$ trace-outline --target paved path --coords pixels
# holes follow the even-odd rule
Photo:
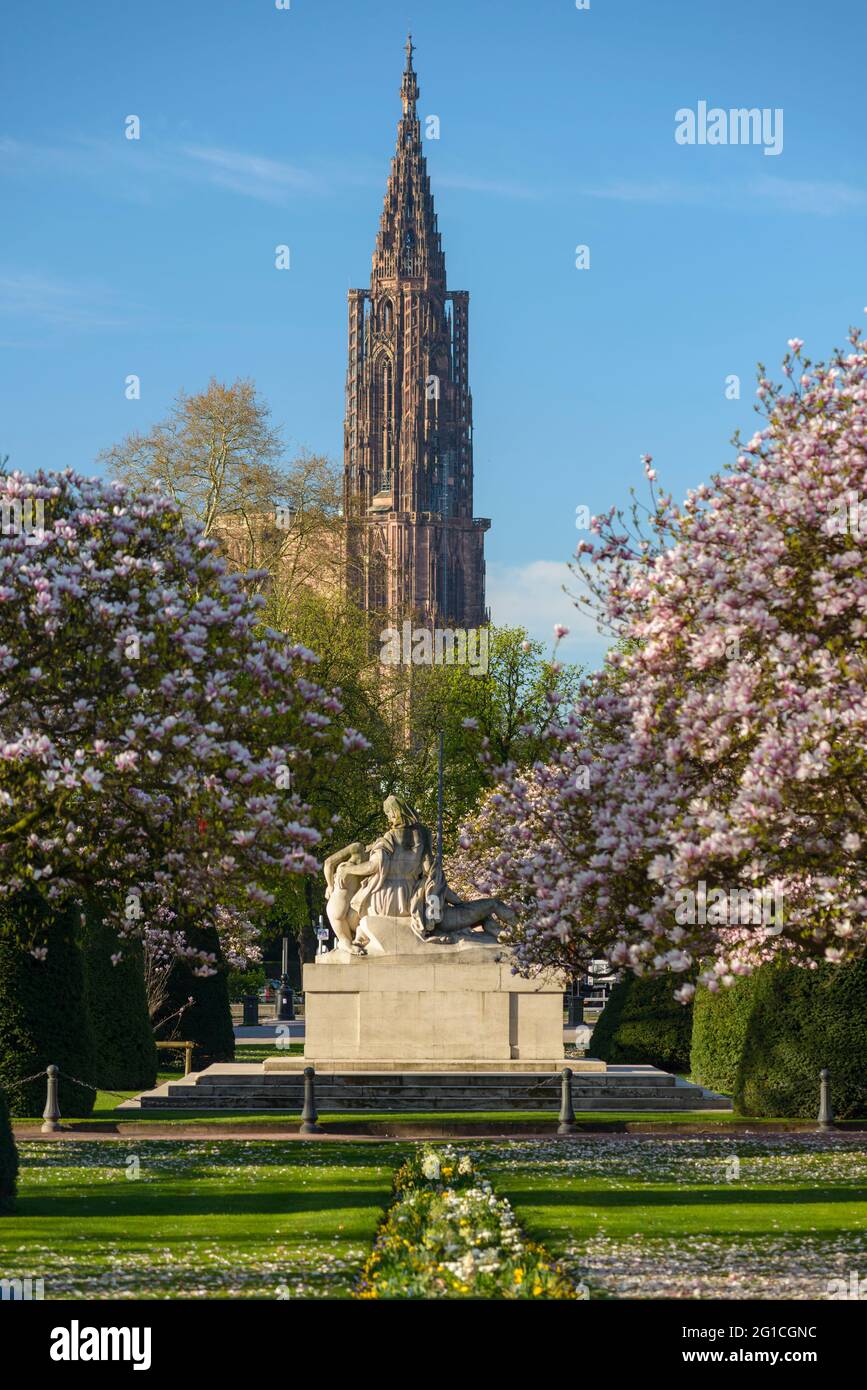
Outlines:
[[[266,1044],[281,1036],[288,1036],[293,1039],[303,1040],[305,1033],[304,1020],[294,1020],[282,1023],[271,1021],[254,1026],[235,1025],[234,1031],[236,1043],[242,1044]]]
[[[510,1132],[486,1133],[443,1126],[404,1125],[401,1133],[367,1134],[351,1131],[328,1131],[313,1135],[300,1135],[297,1130],[187,1126],[164,1128],[157,1125],[124,1124],[121,1131],[96,1132],[92,1130],[72,1129],[44,1136],[36,1127],[13,1126],[16,1142],[129,1142],[134,1139],[172,1140],[177,1142],[230,1140],[241,1141],[253,1140],[348,1143],[390,1143],[429,1139],[444,1140],[470,1140],[474,1143],[503,1142],[512,1140],[550,1142],[589,1138],[601,1142],[630,1138],[651,1140],[735,1136],[762,1136],[801,1133],[811,1133],[832,1143],[867,1134],[867,1130],[848,1128],[820,1135],[811,1121],[752,1124],[748,1121],[718,1123],[658,1124],[636,1121],[619,1130],[581,1128],[575,1135],[559,1136],[553,1127],[543,1130],[514,1129]]]

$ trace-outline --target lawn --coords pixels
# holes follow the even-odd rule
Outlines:
[[[277,1144],[269,1141],[188,1142],[135,1140],[123,1145],[104,1141],[20,1144],[21,1169],[16,1214],[0,1219],[0,1276],[44,1278],[45,1298],[84,1297],[347,1297],[390,1195],[393,1169],[400,1156],[391,1146]]]
[[[863,1139],[802,1135],[749,1137],[719,1135],[693,1138],[642,1138],[622,1136],[485,1145],[484,1165],[498,1193],[511,1201],[522,1226],[579,1276],[597,1297],[699,1297],[827,1298],[829,1280],[867,1272],[867,1153]]]
[[[43,1277],[46,1297],[347,1297],[369,1248],[408,1143],[292,1142],[235,1139],[171,1141],[129,1137],[125,1143],[94,1140],[28,1141],[20,1145],[22,1166],[17,1214],[0,1220],[0,1277]],[[458,1140],[458,1151],[471,1152],[498,1195],[509,1199],[524,1230],[562,1261],[571,1280],[588,1285],[591,1298],[827,1298],[830,1280],[867,1273],[867,1150],[855,1136],[779,1135],[742,1137],[722,1134],[696,1137],[578,1136],[561,1140]]]

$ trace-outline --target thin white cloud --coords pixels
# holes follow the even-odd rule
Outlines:
[[[701,203],[718,196],[718,190],[671,181],[659,180],[654,181],[621,179],[615,179],[602,186],[587,187],[581,190],[585,195],[596,199],[627,202],[664,204],[690,202]]]
[[[755,181],[751,187],[752,195],[761,198],[768,199],[792,211],[821,215],[834,215],[867,207],[867,189],[841,182],[800,180],[766,176]]]
[[[211,182],[245,196],[269,201],[284,202],[288,193],[317,193],[323,191],[324,183],[320,178],[299,167],[258,155],[212,146],[187,145],[181,148],[180,154],[198,163],[205,177]]]
[[[0,316],[6,318],[36,320],[57,327],[70,327],[80,329],[101,329],[123,327],[129,322],[126,318],[112,309],[109,294],[102,286],[81,285],[53,280],[41,275],[29,273],[4,273],[0,270]]]
[[[548,560],[536,560],[522,566],[508,566],[489,562],[486,571],[486,594],[493,624],[500,626],[521,626],[550,652],[554,643],[554,626],[559,623],[569,629],[569,635],[559,643],[558,655],[563,659],[591,666],[601,665],[602,655],[610,644],[608,638],[598,633],[591,617],[576,607],[573,600],[563,588],[576,592],[576,581],[567,564]]]
[[[531,187],[525,184],[504,180],[493,180],[458,174],[444,174],[436,173],[433,177],[436,186],[487,195],[526,200],[536,200],[545,196],[545,191],[540,187]]]
[[[200,143],[175,144],[127,140],[121,133],[114,139],[80,136],[56,143],[25,142],[8,136],[0,136],[0,170],[8,175],[25,178],[35,176],[70,177],[93,184],[106,196],[137,202],[149,202],[167,184],[205,183],[247,198],[282,204],[299,194],[316,195],[329,191],[325,178],[301,167],[253,153]]]
[[[863,209],[867,204],[867,188],[841,181],[788,179],[772,176],[764,176],[743,183],[695,184],[680,181],[619,179],[600,186],[587,187],[582,190],[586,196],[602,200],[662,205],[722,206],[745,211],[763,205],[805,214],[831,216]]]
[[[381,182],[380,173],[360,173],[357,167],[333,167],[327,173],[255,153],[199,142],[181,144],[128,141],[120,131],[115,139],[76,136],[40,144],[0,134],[0,172],[25,177],[40,173],[84,179],[96,185],[108,195],[138,202],[150,201],[165,182],[202,182],[247,198],[281,204],[302,195],[317,196],[360,184],[366,186]],[[677,179],[618,178],[576,190],[584,196],[599,200],[656,205],[714,206],[746,211],[766,206],[795,213],[830,217],[867,209],[867,186],[841,180],[785,178],[769,174],[750,179],[708,183]],[[447,172],[433,174],[436,186],[488,196],[531,201],[563,196],[575,190],[565,182],[557,186]]]

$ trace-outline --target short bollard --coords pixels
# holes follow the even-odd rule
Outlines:
[[[243,996],[243,1027],[257,1026],[259,1022],[259,1003],[257,994],[247,994]]]
[[[818,1129],[825,1131],[835,1128],[833,1122],[834,1118],[831,1101],[830,1080],[830,1072],[828,1068],[823,1068],[820,1072],[820,1102],[818,1118]]]
[[[59,1066],[50,1063],[46,1069],[47,1081],[47,1097],[43,1117],[41,1132],[46,1134],[60,1131],[62,1127],[59,1122],[61,1117],[59,1108],[58,1089]]]
[[[559,1117],[558,1134],[571,1134],[576,1132],[575,1119],[575,1114],[572,1101],[572,1081],[573,1073],[571,1068],[565,1066],[561,1072],[561,1105]]]
[[[301,1117],[300,1133],[304,1134],[323,1133],[321,1127],[317,1125],[318,1115],[315,1102],[315,1069],[311,1066],[304,1068],[304,1104]]]

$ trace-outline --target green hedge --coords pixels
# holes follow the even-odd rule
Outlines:
[[[215,974],[205,977],[197,976],[184,962],[176,962],[169,975],[167,995],[154,1026],[157,1040],[185,1039],[194,1042],[193,1069],[199,1070],[213,1063],[234,1060],[234,1032],[229,999],[227,972],[222,962],[217,932],[213,929],[201,929],[179,922],[189,945],[218,955],[219,968]],[[160,1022],[183,1008],[183,1012],[165,1025]],[[191,996],[194,1002],[188,1007],[184,1007]]]
[[[826,1065],[831,1071],[832,1103],[837,1119],[867,1116],[867,958],[842,966],[822,965],[815,970],[775,964],[765,965],[751,977],[713,995],[700,989],[696,1003],[692,1058],[695,1077],[703,1084],[732,1093],[738,1113],[759,1117],[816,1118],[819,1102],[819,1072]]]
[[[729,1095],[734,1094],[752,1012],[755,992],[755,976],[736,980],[734,984],[713,994],[704,987],[698,987],[694,1001],[690,1070],[694,1079],[707,1088]]]
[[[0,903],[0,1086],[6,1087],[11,1115],[35,1117],[43,1113],[47,1086],[43,1075],[23,1086],[15,1084],[54,1063],[60,1066],[59,1098],[61,1114],[68,1118],[89,1116],[96,1096],[90,1085],[98,1084],[92,1035],[85,994],[83,960],[78,941],[80,910],[74,903],[53,912],[38,898],[21,894]],[[47,957],[40,961],[31,952],[30,946],[47,946]],[[80,1086],[72,1077],[91,1084]]]
[[[0,1214],[10,1211],[13,1206],[17,1183],[18,1157],[9,1116],[9,1112],[5,1094],[0,1090]]]
[[[122,1091],[151,1089],[156,1085],[157,1054],[148,1010],[143,971],[143,954],[141,944],[134,940],[119,941],[116,931],[105,925],[95,906],[86,909],[83,939],[86,992],[97,1058],[95,1079],[101,1088]],[[112,964],[112,956],[120,953],[118,964]]]
[[[266,976],[264,967],[259,965],[243,971],[233,970],[228,972],[227,983],[230,1003],[242,1002],[247,994],[257,994],[266,985]]]
[[[654,978],[637,977],[628,972],[612,989],[608,1002],[595,1026],[587,1054],[610,1063],[648,1064],[670,1072],[683,1073],[688,1070],[693,1006],[679,1004],[672,996],[678,982],[671,975]]]

